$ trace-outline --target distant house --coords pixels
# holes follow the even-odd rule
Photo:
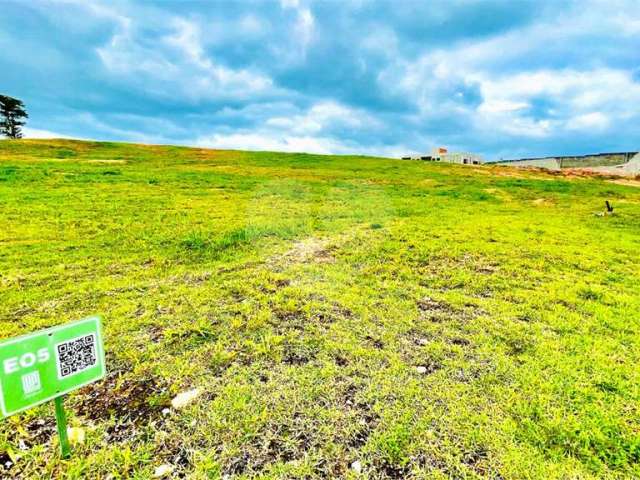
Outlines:
[[[479,155],[467,152],[448,152],[447,148],[439,147],[432,150],[432,154],[418,157],[420,160],[441,162],[463,164],[471,164],[475,165],[484,163],[484,159]],[[403,157],[403,159],[408,159],[412,157]]]

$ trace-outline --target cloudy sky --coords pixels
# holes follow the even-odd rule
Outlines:
[[[60,136],[243,149],[396,155],[427,151],[438,145],[481,153],[491,159],[640,149],[640,0],[402,0],[376,1],[360,0],[200,1],[0,1],[0,92],[23,99],[31,115],[26,136]]]

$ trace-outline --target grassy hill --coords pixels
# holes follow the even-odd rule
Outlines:
[[[571,179],[495,166],[471,167],[360,157],[227,151],[57,140],[0,141],[0,339],[99,313],[104,317],[109,377],[66,398],[71,423],[86,430],[86,440],[68,461],[59,459],[52,404],[0,422],[0,463],[12,462],[0,478],[149,478],[161,463],[175,466],[172,476],[194,478],[631,478],[640,476],[640,267],[640,189],[597,179]],[[175,394],[195,388],[203,394],[181,411],[168,407]],[[615,215],[600,216],[606,199],[615,206]]]

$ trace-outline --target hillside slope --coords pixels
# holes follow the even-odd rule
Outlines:
[[[0,141],[0,339],[98,313],[104,317],[109,377],[67,398],[71,423],[86,429],[87,439],[67,462],[59,459],[51,404],[0,422],[0,478],[149,478],[161,463],[174,466],[173,475],[194,478],[323,478],[625,478],[640,477],[640,313],[638,253],[640,245],[640,189],[596,179],[571,179],[495,166],[471,167],[370,158],[226,151],[59,140]],[[203,393],[188,408],[166,410],[175,394],[197,387]],[[615,215],[599,215],[607,199],[614,205]],[[362,473],[358,476],[352,462],[360,462]]]

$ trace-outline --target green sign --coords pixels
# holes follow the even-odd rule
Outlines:
[[[59,326],[0,342],[0,417],[6,417],[61,396],[104,377],[105,373],[105,366],[100,317],[91,317],[86,319]]]

